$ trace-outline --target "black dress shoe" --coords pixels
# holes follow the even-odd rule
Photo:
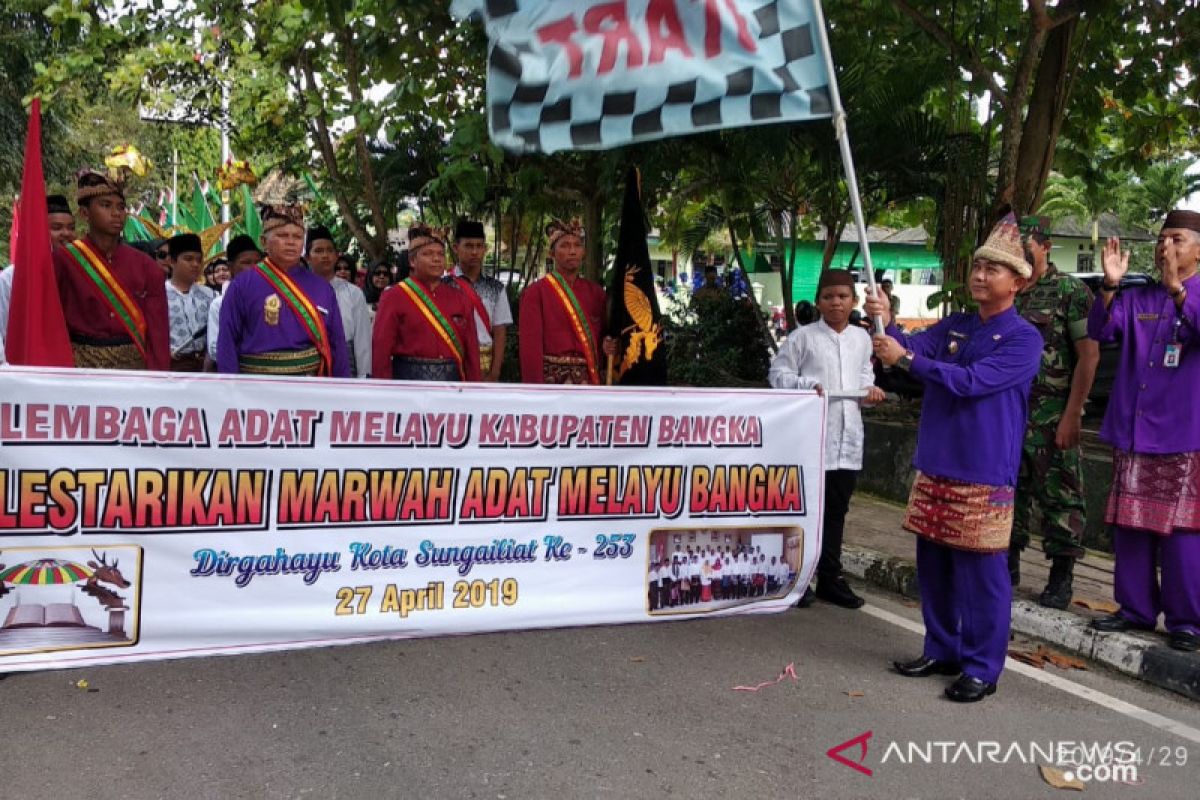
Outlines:
[[[831,579],[818,579],[815,595],[821,599],[847,609],[856,609],[864,605],[865,600],[853,592],[845,580],[841,576]]]
[[[1090,627],[1097,631],[1106,632],[1120,632],[1130,630],[1151,630],[1153,627],[1135,623],[1118,614],[1113,614],[1108,616],[1102,617],[1092,620]]]
[[[996,692],[996,684],[963,674],[955,682],[945,689],[946,696],[953,701],[963,703],[977,702]]]
[[[805,588],[805,592],[796,604],[796,608],[806,608],[812,605],[815,599],[815,594],[811,586]]]
[[[922,656],[914,660],[907,662],[894,662],[893,665],[896,672],[907,677],[927,677],[933,675],[958,675],[961,671],[961,667],[958,662],[933,659],[926,656]]]
[[[1194,652],[1200,649],[1200,635],[1191,632],[1183,631],[1176,631],[1169,634],[1169,646],[1174,649],[1187,652]]]

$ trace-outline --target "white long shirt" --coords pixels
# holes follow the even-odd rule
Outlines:
[[[5,351],[4,342],[7,331],[7,324],[9,316],[12,290],[13,268],[10,266],[0,271],[0,364],[5,363]]]
[[[368,376],[372,367],[372,336],[370,312],[363,291],[354,284],[335,276],[331,282],[338,304],[349,349],[353,352],[356,371],[355,377],[364,378]]]
[[[208,326],[207,332],[208,334],[207,351],[210,359],[215,362],[217,358],[217,343],[219,335],[220,310],[224,295],[219,293],[212,301],[209,307]]]
[[[773,360],[768,377],[772,387],[784,389],[812,389],[819,385],[827,391],[856,391],[874,386],[874,376],[871,363],[872,341],[866,331],[856,326],[848,326],[840,334],[821,321],[802,327],[791,333]],[[825,446],[825,470],[862,470],[864,431],[859,403],[853,399],[828,400]]]

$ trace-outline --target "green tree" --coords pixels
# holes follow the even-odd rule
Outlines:
[[[1176,208],[1191,195],[1200,192],[1200,172],[1193,171],[1199,162],[1190,158],[1182,158],[1153,162],[1139,176],[1138,187],[1144,203],[1144,213],[1135,221],[1149,225],[1160,224],[1168,212]]]
[[[875,32],[911,49],[914,43],[909,35],[916,30],[940,46],[949,63],[948,82],[955,83],[960,70],[970,75],[969,84],[960,88],[979,98],[986,91],[990,109],[998,116],[998,141],[993,210],[1009,205],[1021,212],[1038,207],[1055,159],[1056,143],[1062,134],[1086,148],[1093,146],[1105,124],[1115,125],[1128,149],[1126,157],[1145,160],[1193,139],[1200,128],[1200,109],[1194,101],[1200,76],[1196,59],[1200,51],[1200,17],[1192,0],[1169,0],[1153,3],[1126,3],[1113,0],[1032,0],[1027,5],[1010,2],[970,4],[940,0],[857,0],[848,4],[844,20],[855,26],[872,25]]]
[[[62,0],[47,9],[59,36],[77,35],[82,44],[46,64],[42,87],[48,90],[67,86],[81,74],[103,70],[113,97],[196,122],[228,125],[238,154],[254,154],[257,168],[276,167],[297,175],[311,169],[332,198],[342,220],[364,252],[373,260],[386,254],[388,229],[395,223],[398,205],[385,203],[377,150],[439,123],[443,129],[465,108],[478,108],[482,101],[484,50],[481,31],[451,19],[444,3],[429,0],[398,5],[384,0],[271,0],[250,4],[225,0],[183,0],[177,3],[130,4],[121,0]]]

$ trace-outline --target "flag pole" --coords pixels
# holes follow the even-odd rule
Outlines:
[[[845,112],[842,106],[823,8],[820,0],[813,0],[814,12],[828,75],[833,124],[836,138],[840,146],[842,161],[854,219],[867,276],[868,290],[872,297],[878,297],[873,265],[849,140]],[[874,316],[873,320],[875,332],[881,334],[885,331],[881,316]],[[826,231],[826,236],[831,235],[832,231]]]

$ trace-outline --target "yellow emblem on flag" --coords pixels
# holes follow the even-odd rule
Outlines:
[[[623,296],[626,309],[634,323],[623,330],[622,334],[632,332],[618,371],[618,379],[641,360],[650,361],[662,340],[662,332],[660,326],[653,321],[653,307],[649,298],[634,282],[634,277],[638,271],[637,267],[631,265],[626,269]]]

